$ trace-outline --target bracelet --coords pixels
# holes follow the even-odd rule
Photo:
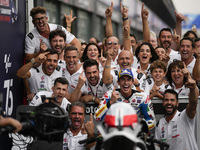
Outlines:
[[[128,16],[127,18],[123,18],[122,16],[122,20],[124,21],[128,20]]]
[[[66,26],[69,28],[71,28],[71,26]]]
[[[92,101],[95,102],[96,98],[97,97],[93,96]]]
[[[105,66],[105,68],[111,68],[111,66]]]
[[[135,84],[135,87],[139,87],[140,85],[140,84],[139,82],[136,86]]]
[[[31,62],[34,66],[36,63],[34,58],[32,58],[31,61]]]

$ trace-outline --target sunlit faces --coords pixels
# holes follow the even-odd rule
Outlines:
[[[128,76],[122,76],[118,81],[118,83],[120,87],[120,92],[124,97],[124,95],[129,96],[131,95],[132,91],[132,86],[134,83],[134,79]]]
[[[73,106],[71,109],[70,116],[72,123],[72,128],[75,129],[81,129],[82,127],[83,122],[84,124],[85,117],[84,108],[79,106]]]
[[[118,57],[117,61],[121,69],[129,69],[130,68],[132,63],[133,63],[133,56],[131,52],[127,50],[122,50],[124,51],[121,51]]]
[[[66,51],[65,53],[65,57],[66,67],[69,72],[74,72],[76,69],[79,59],[78,54],[76,50],[69,50],[71,51]]]
[[[150,63],[150,59],[152,56],[150,48],[148,45],[142,45],[139,51],[138,56],[139,59],[141,64],[145,64]]]
[[[91,45],[88,47],[87,54],[88,58],[91,59],[98,60],[99,53],[98,49],[95,45]]]
[[[63,99],[66,95],[68,91],[68,85],[66,84],[64,84],[57,82],[55,86],[54,86],[52,90],[55,97],[56,97],[59,104],[60,106],[61,104]]]
[[[164,96],[163,105],[164,109],[165,107],[166,115],[173,115],[176,111],[179,104],[178,100],[177,100],[175,95],[171,93],[166,93]]]
[[[92,65],[94,66],[88,67],[86,68],[85,73],[87,79],[92,86],[96,86],[99,80],[99,71],[96,65]]]
[[[48,26],[47,21],[48,23],[48,17],[46,17],[46,14],[43,14],[39,13],[35,15],[34,16],[34,17],[32,21],[34,25],[37,29],[39,32],[45,32],[43,31],[47,30]]]
[[[107,49],[109,48],[113,48],[113,52],[114,52],[113,56],[116,56],[118,54],[118,50],[120,47],[120,46],[119,42],[117,38],[113,36],[114,37],[109,37],[106,41],[105,47],[106,45]]]
[[[52,37],[51,44],[52,49],[56,50],[59,54],[62,52],[65,46],[65,43],[64,38],[58,35],[56,36],[53,38]]]
[[[167,31],[162,31],[160,35],[160,42],[161,46],[165,48],[166,49],[170,48],[171,46],[172,40],[172,36],[171,32]]]
[[[156,37],[150,36],[150,43],[153,47],[155,49],[158,45]]]
[[[165,49],[160,47],[160,48],[155,49],[156,52],[159,57],[159,58],[163,58],[164,57],[166,52]]]
[[[181,55],[181,59],[184,60],[192,59],[191,60],[193,59],[194,49],[192,47],[192,42],[188,40],[183,40],[180,44],[180,49],[179,50]]]
[[[58,60],[58,55],[56,54],[49,54],[45,56],[47,57],[45,61],[42,65],[43,72],[47,75],[49,76],[53,73],[57,66]]]
[[[175,85],[175,86],[182,87],[183,86],[184,76],[182,72],[182,69],[177,67],[177,66],[173,68],[172,67],[171,76],[171,77]]]
[[[151,74],[153,78],[154,81],[157,82],[163,81],[164,78],[166,74],[163,69],[159,68],[155,68],[155,70],[154,68]]]

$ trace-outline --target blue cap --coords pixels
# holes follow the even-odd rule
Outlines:
[[[121,70],[120,71],[118,77],[118,79],[125,75],[128,76],[129,76],[134,79],[134,77],[132,71],[129,69],[123,69]]]

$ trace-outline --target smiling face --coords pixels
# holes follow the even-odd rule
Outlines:
[[[35,15],[34,16],[34,17],[32,21],[34,25],[40,33],[46,31],[48,28],[48,23],[47,25],[48,19],[48,17],[46,17],[46,14],[39,13]]]
[[[153,47],[155,49],[158,45],[156,37],[152,36],[150,36],[150,43]]]
[[[99,53],[98,49],[95,45],[91,45],[88,47],[87,54],[88,58],[91,59],[98,60]]]
[[[113,48],[113,53],[114,51],[113,55],[114,59],[118,54],[118,51],[120,47],[120,45],[118,39],[116,37],[112,36],[113,37],[109,37],[106,41],[105,45],[105,49]]]
[[[96,86],[99,80],[99,71],[96,65],[94,65],[90,67],[86,67],[85,74],[87,79],[92,86]]]
[[[177,106],[178,108],[179,102],[177,100],[175,95],[171,93],[165,93],[163,101],[163,106],[165,109],[166,115],[168,116],[173,115],[177,110]]]
[[[139,61],[140,59],[140,64],[149,64],[150,62],[150,58],[152,57],[150,47],[147,45],[142,45],[139,51],[138,55]]]
[[[155,70],[154,68],[151,74],[153,78],[154,81],[157,82],[163,81],[164,78],[166,74],[163,69],[159,68],[155,68]]]
[[[188,40],[183,40],[180,44],[180,50],[179,50],[181,55],[181,59],[184,60],[192,60],[193,59],[194,49],[192,47],[192,42]]]
[[[171,77],[176,87],[182,87],[184,83],[183,80],[184,82],[184,76],[182,72],[182,69],[177,67],[177,66],[173,68],[172,67],[171,76]]]
[[[130,69],[131,66],[133,62],[133,56],[131,52],[127,50],[122,50],[124,51],[121,51],[118,57],[117,61],[120,67],[120,69]]]
[[[77,66],[79,59],[78,55],[77,50],[69,50],[71,51],[66,51],[65,54],[65,58],[66,66],[67,70],[71,73],[75,72],[77,68]]]
[[[44,73],[49,76],[53,73],[57,66],[58,60],[58,55],[56,54],[49,54],[45,56],[47,57],[45,62],[42,64],[42,68]]]
[[[56,50],[59,54],[62,52],[65,46],[65,43],[64,38],[58,35],[56,36],[53,38],[52,37],[51,44],[52,49]]]
[[[59,104],[60,106],[61,104],[63,99],[66,95],[68,91],[68,85],[66,84],[64,84],[57,82],[53,88],[52,89],[54,96],[56,97]]]
[[[70,117],[72,122],[72,126],[71,128],[76,130],[76,129],[80,130],[82,127],[83,121],[84,123],[85,117],[84,108],[79,106],[73,106],[71,109],[70,113]]]
[[[132,91],[132,86],[134,83],[133,77],[132,79],[130,76],[123,75],[125,76],[120,77],[118,81],[118,83],[120,87],[120,93],[125,97],[129,97],[131,95]]]
[[[171,47],[172,41],[172,36],[171,32],[167,31],[162,31],[160,35],[160,42],[161,46],[165,48],[165,49],[169,49]]]
[[[155,49],[156,52],[159,57],[159,58],[163,58],[165,56],[165,52],[166,53],[164,48],[159,48]]]

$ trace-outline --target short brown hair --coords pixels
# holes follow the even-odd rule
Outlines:
[[[167,64],[164,62],[160,60],[157,60],[152,63],[151,64],[150,68],[151,74],[153,70],[159,68],[164,70],[165,73],[167,70]]]
[[[36,7],[35,7],[30,11],[30,15],[32,18],[33,20],[34,18],[34,16],[39,13],[44,14],[46,14],[46,9],[44,7],[38,6]]]

